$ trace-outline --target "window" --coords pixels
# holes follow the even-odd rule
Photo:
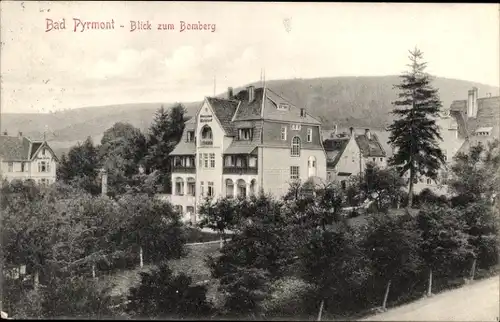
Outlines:
[[[432,184],[432,183],[431,179],[428,179],[426,180],[427,184]]]
[[[286,141],[287,137],[287,128],[286,126],[282,126],[281,129],[281,140]]]
[[[253,133],[252,129],[248,128],[244,129],[240,129],[239,132],[239,140],[250,140],[252,139],[252,135]]]
[[[226,179],[226,197],[230,198],[234,197],[234,184],[232,180],[230,179]]]
[[[330,181],[332,180],[332,174],[329,170],[327,173],[327,180]]]
[[[13,172],[13,162],[8,162],[8,172]]]
[[[346,190],[347,185],[345,180],[343,180],[339,183],[341,183],[341,188],[342,190]]]
[[[174,166],[177,167],[181,167],[182,165],[182,161],[181,157],[177,156],[175,156],[174,159]]]
[[[178,177],[177,177],[175,181],[175,195],[179,195],[180,196],[184,195],[184,180],[182,178]]]
[[[215,155],[214,153],[210,153],[210,168],[215,168]]]
[[[310,156],[308,160],[308,175],[309,177],[316,176],[317,174],[316,163],[316,159],[314,156]]]
[[[27,172],[28,170],[28,168],[26,166],[26,162],[21,162],[21,172]]]
[[[195,186],[195,182],[188,182],[187,186],[188,190],[188,195],[193,196],[195,196],[195,190],[196,190]]]
[[[246,159],[241,157],[237,157],[236,160],[236,167],[246,167],[247,165]]]
[[[186,157],[185,160],[185,165],[186,167],[190,167],[194,166],[191,164],[193,163],[191,157]]]
[[[213,143],[213,136],[211,128],[207,125],[206,125],[202,128],[201,133],[201,141],[200,143],[204,145],[212,145]]]
[[[301,144],[300,139],[298,136],[294,136],[292,140],[291,152],[291,156],[300,156],[300,152]]]
[[[292,124],[291,127],[291,129],[295,131],[299,131],[301,129],[301,125],[299,124]]]
[[[203,155],[201,152],[199,155],[199,168],[202,168],[203,166]]]
[[[214,195],[214,183],[212,182],[208,182],[208,191],[207,189],[208,195],[209,197],[213,197]]]
[[[203,154],[204,164],[204,168],[208,168],[209,166],[209,161],[208,157],[209,159],[209,154],[205,153]]]
[[[376,162],[376,158],[373,158],[373,162]]]
[[[38,172],[50,172],[50,167],[49,162],[44,161],[40,161],[38,164]]]
[[[244,180],[240,179],[237,181],[238,197],[246,197],[247,194],[246,183]]]
[[[380,158],[380,162],[384,161],[383,160],[383,158]]]
[[[187,142],[192,142],[194,139],[194,131],[188,131],[187,134]]]
[[[284,103],[280,103],[279,105],[278,103],[277,109],[280,110],[288,110],[289,106],[289,105]]]
[[[42,151],[42,156],[45,156],[46,155],[46,151],[45,147]]]
[[[447,161],[447,157],[448,156],[444,155],[444,161]]]
[[[250,156],[249,161],[249,167],[254,168],[257,166],[257,158],[253,156]]]
[[[308,129],[307,130],[307,142],[312,142],[312,136],[313,132],[311,128],[310,128]]]
[[[40,180],[40,185],[45,186],[47,186],[49,184],[48,179],[43,178],[41,179]]]
[[[291,166],[290,169],[290,179],[295,180],[299,179],[299,166]]]
[[[204,183],[202,180],[200,183],[200,197],[203,198],[205,193],[204,192]]]
[[[226,167],[234,167],[235,163],[234,161],[234,157],[232,156],[226,156],[225,159],[225,163],[224,163]]]

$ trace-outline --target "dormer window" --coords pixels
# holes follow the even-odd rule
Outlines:
[[[194,131],[189,131],[188,130],[187,135],[186,141],[189,142],[193,142],[194,140]]]
[[[239,140],[242,140],[247,141],[252,140],[252,136],[253,132],[251,128],[245,128],[243,129],[239,129]]]
[[[285,111],[289,109],[289,104],[281,103],[279,103],[277,109],[280,110]]]
[[[299,124],[292,124],[291,127],[292,130],[296,131],[300,131],[301,127],[301,125]]]

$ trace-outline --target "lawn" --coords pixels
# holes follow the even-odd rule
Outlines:
[[[213,299],[215,294],[216,287],[210,281],[210,272],[204,261],[207,255],[214,255],[218,254],[219,248],[219,241],[209,243],[190,245],[186,245],[188,252],[187,256],[183,258],[169,261],[170,266],[174,273],[180,273],[182,272],[192,277],[194,283],[198,283],[209,280],[207,286],[209,289],[208,297]],[[138,267],[134,269],[120,271],[110,276],[104,276],[103,278],[108,281],[111,281],[114,285],[112,292],[112,297],[126,296],[130,287],[137,285],[140,281],[139,272],[143,271],[146,272],[152,268],[152,265],[146,265],[146,263],[142,269]]]

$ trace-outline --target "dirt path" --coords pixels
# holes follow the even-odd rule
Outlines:
[[[475,282],[457,289],[438,294],[430,298],[426,298],[397,308],[391,309],[387,312],[368,317],[361,321],[499,321],[500,313],[500,298],[499,283],[500,277],[497,276],[483,280]]]

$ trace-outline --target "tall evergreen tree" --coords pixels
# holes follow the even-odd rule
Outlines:
[[[438,140],[442,140],[436,118],[442,105],[439,97],[438,90],[431,86],[432,77],[425,72],[426,63],[422,61],[423,53],[416,47],[410,54],[409,58],[411,62],[409,71],[401,75],[401,83],[394,87],[399,90],[398,100],[394,101],[395,109],[391,112],[397,117],[388,129],[391,133],[389,143],[398,149],[390,161],[390,165],[396,166],[401,176],[409,173],[408,200],[407,208],[411,208],[414,182],[420,176],[425,176],[432,179],[436,179],[441,165],[445,163],[444,155],[438,144]]]
[[[167,110],[162,106],[156,113],[152,124],[150,128],[150,132],[148,140],[148,156],[146,160],[147,168],[148,172],[156,170],[160,171],[163,177],[163,181],[169,190],[171,167],[169,156],[181,138],[184,129],[185,121],[185,107],[181,104],[177,104],[168,110]]]

